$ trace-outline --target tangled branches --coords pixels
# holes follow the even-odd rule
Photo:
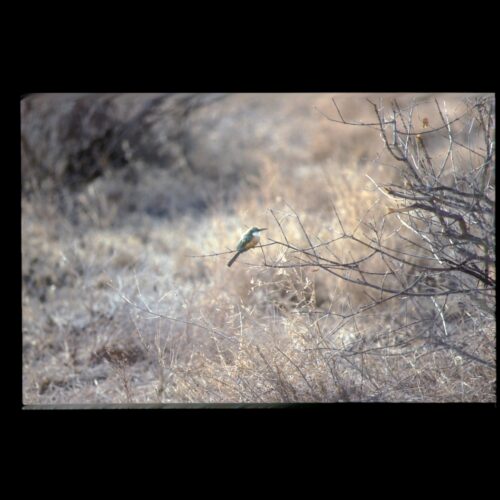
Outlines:
[[[435,98],[435,117],[441,122],[434,128],[429,127],[429,118],[425,117],[416,126],[418,105],[414,103],[403,109],[395,100],[389,110],[371,101],[376,118],[375,123],[360,123],[347,121],[334,101],[340,118],[331,120],[347,125],[377,128],[391,158],[397,161],[398,175],[394,183],[382,185],[370,178],[375,187],[392,203],[384,216],[378,221],[362,220],[354,231],[346,231],[334,207],[339,229],[337,236],[328,241],[320,241],[309,234],[295,211],[293,212],[308,243],[307,248],[291,242],[275,213],[271,211],[284,239],[271,241],[285,249],[291,260],[270,262],[266,259],[265,266],[282,267],[312,266],[347,281],[380,292],[372,306],[396,297],[445,297],[458,294],[470,294],[483,297],[486,302],[494,300],[496,276],[494,211],[495,207],[494,174],[495,149],[494,138],[494,97],[483,97],[472,103],[468,102],[466,112],[451,120],[444,102],[441,106]],[[340,258],[335,252],[346,240],[363,250],[354,258]]]

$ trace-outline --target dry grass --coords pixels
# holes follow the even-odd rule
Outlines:
[[[241,256],[231,269],[226,266],[230,253],[200,258],[192,255],[219,254],[234,249],[241,231],[252,225],[268,227],[266,237],[279,240],[281,233],[271,209],[295,244],[308,245],[291,209],[300,214],[301,221],[315,237],[326,241],[339,229],[333,206],[347,228],[355,229],[362,219],[377,220],[387,207],[366,175],[387,182],[396,171],[371,161],[384,147],[373,131],[346,130],[310,111],[316,105],[330,114],[329,96],[301,96],[296,107],[291,96],[279,120],[273,115],[281,110],[274,96],[232,96],[225,108],[209,106],[216,139],[229,145],[232,127],[239,122],[247,137],[241,147],[251,152],[244,158],[252,168],[239,167],[242,179],[230,189],[221,189],[217,165],[225,158],[219,149],[209,154],[196,143],[191,153],[207,160],[208,175],[166,172],[159,177],[145,173],[134,190],[119,177],[98,178],[77,195],[60,188],[71,210],[59,211],[56,198],[43,192],[22,199],[23,268],[23,399],[26,404],[54,403],[265,402],[410,401],[414,402],[495,401],[495,320],[473,304],[449,304],[454,346],[463,345],[468,356],[446,347],[432,332],[432,325],[418,320],[411,312],[422,304],[395,301],[350,317],[351,312],[371,301],[364,289],[310,268],[274,269],[263,266],[263,253],[258,248]],[[127,211],[107,196],[118,185],[135,200],[135,209]],[[178,210],[177,198],[189,196],[195,185],[204,210]],[[161,191],[169,200],[158,198],[174,216],[159,217],[147,211]],[[240,123],[232,110],[261,105],[264,100],[268,115],[260,109]],[[361,101],[343,96],[346,112],[365,117]],[[266,247],[266,259],[276,261],[282,252],[275,246]],[[344,257],[358,250],[339,241],[337,253]],[[472,356],[488,361],[490,365],[474,361]],[[186,187],[176,192],[180,178]]]

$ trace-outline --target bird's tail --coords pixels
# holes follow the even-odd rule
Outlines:
[[[228,267],[232,267],[231,266],[235,261],[240,254],[242,252],[236,252],[235,254],[230,260],[227,264]]]

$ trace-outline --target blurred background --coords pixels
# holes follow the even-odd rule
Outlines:
[[[381,102],[420,103],[419,117],[436,121],[433,98],[444,100],[452,117],[464,112],[467,95],[423,94],[280,94],[33,94],[21,100],[23,380],[24,404],[49,404],[325,401],[354,400],[494,400],[491,373],[476,367],[465,390],[463,366],[456,360],[449,383],[438,382],[451,357],[433,371],[422,366],[410,386],[398,385],[411,368],[400,358],[390,369],[373,366],[373,382],[360,382],[359,368],[342,361],[333,371],[331,360],[311,356],[311,335],[319,329],[314,313],[364,303],[365,293],[328,274],[305,271],[294,273],[263,267],[259,250],[246,253],[230,269],[225,266],[242,233],[252,226],[269,227],[266,236],[277,240],[281,234],[270,209],[286,224],[292,206],[313,234],[328,237],[333,227],[332,199],[346,227],[354,227],[380,196],[367,176],[385,183],[398,173],[376,129],[343,125],[327,119],[338,116],[332,102],[333,96],[346,120],[374,122],[373,110],[366,98]],[[354,329],[329,318],[323,328],[335,329],[339,350],[352,336]],[[393,312],[388,306],[375,321],[390,331]]]

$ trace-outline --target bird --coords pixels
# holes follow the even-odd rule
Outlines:
[[[227,264],[228,268],[233,264],[240,254],[254,247],[259,243],[260,237],[260,232],[265,230],[268,228],[259,228],[254,226],[242,235],[240,240],[237,246],[235,255],[234,255]]]

